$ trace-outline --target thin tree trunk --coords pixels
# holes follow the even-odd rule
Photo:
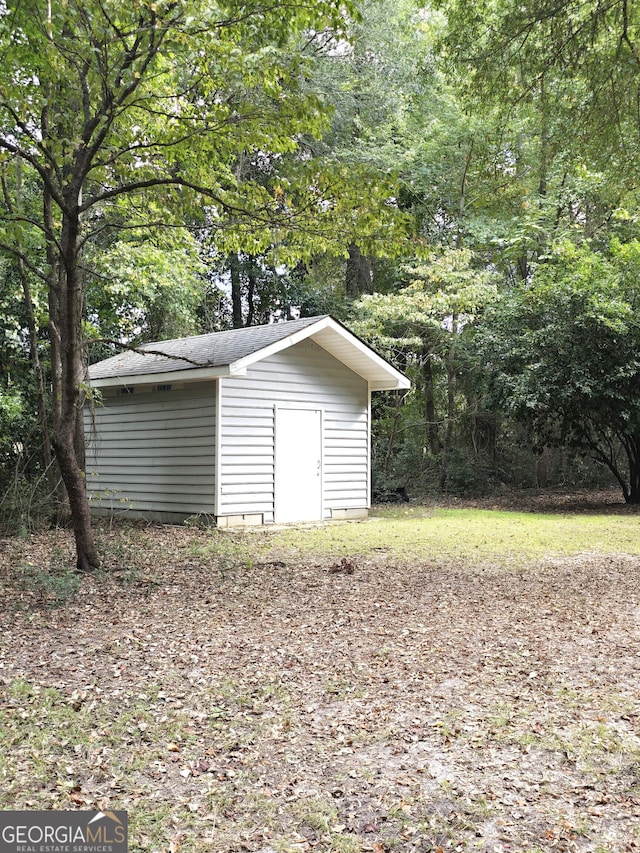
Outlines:
[[[243,327],[241,282],[240,271],[240,264],[238,255],[234,253],[229,256],[229,264],[231,280],[232,318],[232,325],[234,329]]]
[[[247,327],[254,325],[255,309],[255,303],[257,286],[255,264],[255,259],[251,256],[248,260],[248,279],[247,300],[248,306],[246,324]]]
[[[625,451],[627,456],[629,473],[629,484],[628,493],[625,497],[627,503],[634,504],[640,504],[640,435],[631,435],[624,443]]]
[[[449,456],[453,442],[455,414],[456,372],[455,356],[458,331],[458,315],[454,312],[451,317],[451,338],[446,359],[447,385],[447,414],[444,441],[442,446],[441,457],[440,480],[439,485],[441,490],[445,489],[448,476],[448,468]]]
[[[76,452],[79,419],[82,405],[81,387],[86,374],[82,328],[83,306],[83,289],[82,276],[78,261],[78,249],[80,234],[78,203],[79,191],[72,188],[66,197],[67,209],[63,215],[60,246],[60,255],[63,265],[59,270],[52,296],[52,321],[57,330],[58,342],[64,341],[64,346],[56,346],[56,355],[59,360],[52,371],[54,395],[56,400],[52,442],[68,498],[75,539],[78,571],[88,571],[100,566],[92,528],[90,511],[85,485],[85,477]]]
[[[402,407],[403,397],[400,393],[396,391],[394,397],[394,412],[392,422],[391,430],[388,438],[386,451],[383,466],[383,474],[387,480],[389,473],[390,463],[394,450],[395,441],[402,412]]]
[[[539,457],[537,458],[535,467],[536,477],[536,484],[537,488],[547,488],[549,483],[550,468],[551,462],[551,452],[549,446],[543,447]]]
[[[56,425],[61,420],[62,354],[62,345],[59,326],[60,302],[59,264],[55,244],[55,221],[53,211],[53,201],[45,186],[43,198],[43,211],[46,239],[47,276],[49,315],[49,326],[51,377],[51,416],[53,427],[51,431],[51,437]],[[59,521],[70,514],[68,497],[63,479],[57,478],[55,494]],[[54,444],[50,437],[50,444]]]
[[[431,352],[427,346],[423,344],[422,353],[422,370],[424,385],[424,411],[427,442],[432,456],[437,457],[440,452],[440,442],[437,417],[435,405],[435,400],[432,363]]]
[[[372,293],[372,267],[370,259],[363,255],[357,245],[351,244],[348,251],[349,255],[346,266],[345,281],[345,291],[347,296],[350,300],[354,300],[365,294]]]

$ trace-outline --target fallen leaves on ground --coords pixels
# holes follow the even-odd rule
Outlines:
[[[384,555],[301,559],[286,553],[263,554],[249,564],[209,552],[204,546],[220,534],[184,528],[142,527],[109,533],[112,572],[82,579],[76,598],[49,609],[11,581],[17,560],[50,567],[69,559],[69,537],[60,531],[33,537],[29,542],[8,541],[0,552],[4,607],[0,622],[0,808],[125,808],[130,814],[130,850],[385,853],[392,851],[631,851],[640,849],[640,562],[630,556],[593,554],[515,567],[450,559],[397,564]]]

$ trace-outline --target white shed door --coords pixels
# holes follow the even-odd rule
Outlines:
[[[322,497],[322,412],[318,410],[309,410],[277,408],[275,424],[275,522],[280,523],[321,520],[323,516]]]

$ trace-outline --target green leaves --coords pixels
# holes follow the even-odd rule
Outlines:
[[[96,334],[103,337],[130,340],[175,338],[198,332],[195,322],[196,309],[203,296],[205,267],[199,256],[199,249],[195,241],[186,231],[170,232],[170,239],[114,242],[108,249],[94,253],[91,276],[88,283],[88,297],[92,310],[92,324]]]
[[[404,273],[409,282],[395,293],[364,296],[356,308],[356,315],[361,323],[360,332],[369,336],[376,330],[380,341],[403,340],[404,345],[418,345],[440,339],[444,342],[450,336],[452,316],[464,326],[472,322],[476,314],[496,298],[497,286],[494,276],[478,264],[472,252],[466,249],[452,249],[432,254],[428,261],[406,267]]]
[[[50,19],[44,20],[36,0],[27,0],[11,11],[15,35],[3,44],[9,64],[16,70],[15,82],[0,105],[0,148],[15,149],[50,184],[59,207],[65,194],[82,186],[84,211],[120,195],[160,184],[197,188],[218,197],[222,210],[227,205],[242,210],[241,196],[224,197],[237,186],[237,160],[248,152],[261,151],[267,157],[295,151],[302,132],[319,133],[323,119],[312,96],[299,88],[300,58],[290,46],[287,37],[301,27],[335,25],[346,7],[327,1],[308,6],[269,7],[257,2],[212,5],[199,2],[137,4],[133,9],[111,1],[94,6],[72,2],[54,6]]]
[[[640,320],[635,309],[640,295],[636,272],[640,258],[640,243],[636,240],[623,245],[614,241],[609,257],[584,247],[578,249],[567,243],[557,247],[547,262],[539,266],[531,283],[524,283],[507,294],[489,311],[476,335],[477,356],[487,364],[490,377],[490,393],[493,403],[525,425],[537,446],[567,444],[592,453],[628,484],[627,499],[637,499],[638,445],[640,431]],[[617,447],[637,448],[626,453],[626,474],[613,449]]]

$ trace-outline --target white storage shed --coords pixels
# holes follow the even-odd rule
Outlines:
[[[372,391],[409,388],[409,379],[333,318],[322,316],[142,345],[138,351],[128,350],[89,367],[90,385],[101,392],[99,403],[85,407],[87,490],[94,510],[175,522],[202,513],[213,517],[219,526],[297,522],[366,517],[370,499],[370,404]]]

